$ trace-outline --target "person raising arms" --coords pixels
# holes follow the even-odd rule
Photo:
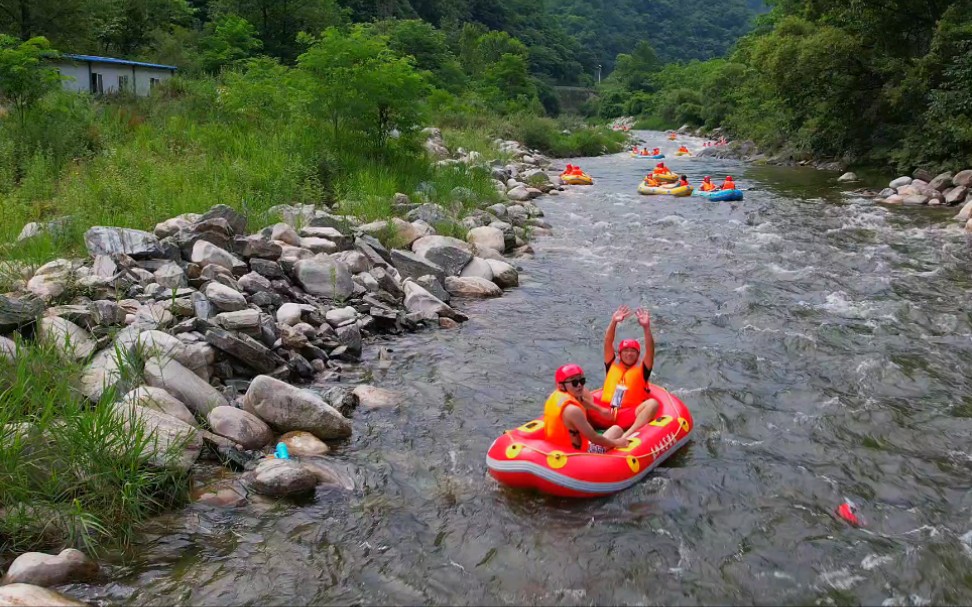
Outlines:
[[[611,405],[613,412],[611,421],[626,429],[620,438],[627,438],[657,416],[660,406],[659,402],[650,396],[649,380],[653,366],[655,345],[650,326],[650,313],[640,307],[635,314],[644,331],[645,353],[641,358],[641,347],[637,340],[627,339],[620,342],[616,356],[614,348],[617,325],[624,321],[631,313],[629,306],[622,305],[612,316],[604,338],[604,356],[606,375],[601,400]],[[608,420],[603,418],[598,411],[591,414],[596,424],[605,425]]]

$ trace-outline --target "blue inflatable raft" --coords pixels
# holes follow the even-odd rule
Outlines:
[[[741,201],[744,197],[743,192],[737,189],[727,190],[716,190],[707,192],[696,189],[692,195],[705,198],[712,201]]]

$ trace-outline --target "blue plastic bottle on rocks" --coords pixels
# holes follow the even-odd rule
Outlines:
[[[284,442],[279,442],[276,447],[275,454],[276,459],[290,459],[289,451],[287,446]]]

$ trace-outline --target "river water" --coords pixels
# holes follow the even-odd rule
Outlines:
[[[93,602],[148,605],[463,604],[972,604],[972,417],[972,317],[969,312],[972,257],[963,232],[948,219],[956,211],[889,209],[841,193],[828,172],[749,166],[730,161],[671,158],[668,165],[697,183],[703,174],[733,174],[742,187],[754,188],[740,204],[639,196],[634,190],[650,162],[621,155],[579,160],[598,182],[538,201],[555,233],[535,241],[536,258],[520,261],[522,286],[500,299],[462,305],[472,319],[457,330],[430,330],[388,342],[394,364],[384,371],[374,366],[372,382],[403,394],[399,408],[355,412],[353,437],[332,452],[355,486],[351,492],[325,491],[303,504],[254,502],[241,509],[218,509],[196,504],[152,522],[126,563],[107,566],[109,581],[66,588],[69,593]],[[571,501],[506,490],[486,475],[485,452],[495,436],[539,414],[557,365],[575,361],[601,381],[601,339],[611,313],[620,303],[650,308],[658,351],[652,380],[682,397],[696,418],[693,439],[646,480],[620,494],[596,500]],[[832,514],[845,496],[858,504],[866,525],[854,529]],[[633,319],[620,327],[617,338],[641,336]],[[674,148],[657,133],[640,133],[652,145]]]

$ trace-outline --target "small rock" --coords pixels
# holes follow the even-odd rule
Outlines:
[[[245,309],[248,305],[244,296],[231,288],[214,281],[207,284],[204,293],[208,300],[218,309],[224,311],[236,311]]]
[[[972,219],[972,200],[969,200],[955,217],[955,219],[964,223],[968,222],[971,217]]]
[[[188,280],[185,273],[179,265],[173,262],[169,262],[164,265],[154,272],[154,279],[160,285],[167,288],[174,289],[188,286]]]
[[[294,325],[301,322],[302,312],[308,308],[313,309],[313,307],[305,304],[298,304],[289,302],[284,304],[277,310],[276,317],[277,322],[282,325]]]
[[[951,189],[945,196],[944,202],[949,205],[956,205],[964,201],[968,194],[969,190],[966,186],[959,185]]]
[[[241,331],[251,333],[257,330],[260,325],[260,312],[253,309],[239,310],[241,311],[219,313],[214,319],[214,323],[230,331]]]
[[[469,244],[458,239],[446,236],[426,236],[419,239],[412,244],[412,251],[420,257],[440,267],[449,275],[458,275],[468,262],[472,259],[473,255]]]
[[[401,396],[394,392],[373,386],[367,385],[359,385],[353,390],[353,394],[358,398],[360,405],[366,408],[371,409],[387,408],[395,406],[401,403]]]
[[[401,274],[403,278],[411,278],[416,279],[422,276],[428,275],[432,275],[440,280],[444,280],[446,272],[442,267],[437,264],[414,253],[397,249],[392,249],[391,254],[392,262],[394,266]]]
[[[272,373],[286,363],[279,356],[261,343],[246,335],[232,333],[216,328],[212,328],[206,332],[205,340],[214,347],[228,354],[261,373]]]
[[[913,172],[912,177],[916,180],[922,180],[926,184],[931,181],[934,177],[930,172],[924,169],[917,169]]]
[[[267,259],[251,258],[250,261],[250,266],[253,272],[269,279],[274,279],[283,278],[285,274],[279,263]]]
[[[412,280],[406,280],[403,284],[405,295],[404,304],[409,313],[418,313],[424,316],[433,318],[444,316],[459,321],[465,321],[466,317],[453,309]]]
[[[309,469],[292,460],[272,459],[265,459],[258,464],[254,470],[247,474],[246,480],[255,492],[271,497],[283,497],[311,493],[318,484],[318,477]]]
[[[337,244],[327,239],[315,237],[302,237],[300,240],[300,246],[311,251],[316,254],[329,254],[336,253],[339,249]]]
[[[273,292],[273,288],[269,279],[258,273],[251,272],[239,278],[238,284],[243,291],[250,294],[262,292]]]
[[[326,455],[329,451],[329,447],[322,441],[309,432],[299,431],[293,431],[285,434],[280,437],[278,441],[286,444],[290,455],[299,457],[307,456]]]
[[[261,449],[273,440],[273,433],[269,426],[256,416],[245,411],[227,406],[214,407],[209,413],[208,421],[213,433],[228,438],[248,450]]]
[[[232,272],[241,269],[245,270],[246,264],[229,252],[205,240],[199,240],[194,243],[190,258],[192,262],[197,264],[203,268],[209,265],[218,265]]]
[[[451,296],[439,280],[435,276],[429,275],[419,277],[416,281],[419,285],[435,297],[446,303],[450,303]]]
[[[447,329],[452,329],[457,328],[461,325],[454,320],[446,317],[439,317],[439,324],[440,328]]]
[[[463,297],[500,297],[503,293],[502,289],[497,285],[491,281],[480,277],[456,277],[450,276],[446,278],[445,286],[447,291],[454,296]]]
[[[852,172],[846,172],[836,180],[841,183],[851,182],[855,182],[859,180],[857,175]]]
[[[950,172],[946,172],[938,175],[929,181],[929,187],[940,192],[952,187],[955,185],[953,181],[954,174]]]
[[[293,246],[298,247],[302,246],[300,237],[294,229],[289,225],[285,223],[278,223],[270,228],[271,233],[270,238],[271,241],[278,241]]]
[[[333,309],[326,312],[325,317],[329,324],[334,327],[338,327],[354,321],[357,318],[358,314],[355,308],[348,306],[348,307]]]

